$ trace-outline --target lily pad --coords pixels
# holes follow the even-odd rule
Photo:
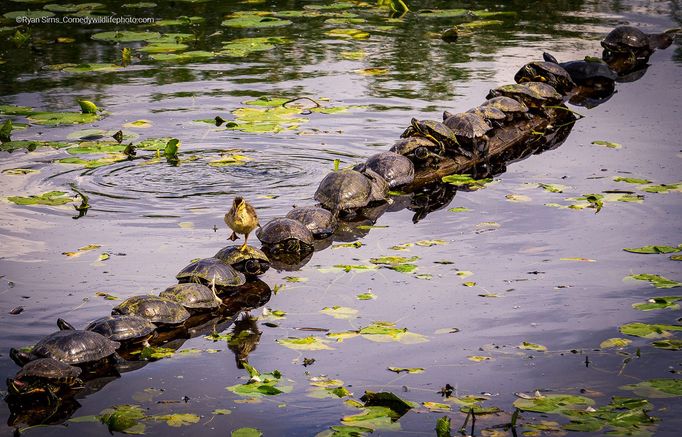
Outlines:
[[[42,125],[61,125],[78,124],[91,123],[100,119],[101,118],[98,114],[63,112],[37,112],[30,115],[28,118],[32,123]]]
[[[116,31],[110,31],[93,34],[91,38],[98,41],[103,41],[120,43],[133,42],[141,42],[160,37],[162,35],[158,32]]]
[[[139,405],[118,405],[111,408],[103,410],[98,417],[101,422],[107,426],[110,432],[122,432],[128,434],[144,434],[145,429],[145,425],[139,422],[145,418],[144,410]]]
[[[663,277],[659,275],[651,274],[636,274],[626,276],[625,279],[632,279],[644,281],[649,281],[651,285],[657,288],[664,288],[662,289],[674,288],[682,286],[682,283]]]
[[[682,340],[672,339],[667,339],[663,340],[660,340],[652,342],[653,346],[659,349],[671,350],[676,351],[682,349]]]
[[[394,367],[390,366],[386,368],[388,369],[388,370],[396,373],[400,373],[404,372],[412,374],[416,374],[423,373],[425,369],[424,368],[416,367],[411,368],[403,367]]]
[[[600,343],[600,348],[604,349],[611,348],[620,348],[625,347],[632,343],[632,340],[624,338],[610,338],[605,340]]]
[[[682,325],[649,324],[639,322],[635,322],[620,326],[619,329],[621,333],[634,336],[653,339],[656,339],[668,337],[672,335],[670,331],[682,331]]]
[[[7,115],[29,115],[35,112],[33,108],[31,107],[11,105],[0,105],[0,114]]]
[[[280,18],[255,15],[242,15],[237,17],[226,19],[220,24],[227,27],[246,28],[261,28],[282,27],[287,26],[292,24],[292,21]]]
[[[340,306],[334,306],[332,307],[327,307],[323,308],[320,312],[324,314],[329,315],[337,319],[351,319],[356,317],[358,313],[358,310],[352,308]]]
[[[680,308],[680,305],[675,302],[682,300],[682,296],[659,296],[648,299],[646,302],[633,304],[632,307],[641,311],[648,311],[660,309],[669,309],[676,310]]]
[[[427,342],[428,338],[420,334],[410,332],[405,328],[396,328],[394,323],[388,322],[375,322],[359,330],[358,334],[371,341],[380,342],[399,342],[405,344],[411,344]]]
[[[640,382],[640,383],[621,386],[620,389],[632,391],[639,396],[658,398],[665,398],[682,396],[682,379],[664,378],[658,378]]]
[[[65,65],[57,69],[65,72],[72,73],[78,73],[99,72],[101,73],[106,72],[110,72],[122,69],[124,67],[120,65],[104,63],[85,63],[81,64]]]
[[[547,351],[547,347],[542,345],[532,343],[524,341],[518,347],[521,349],[527,350],[542,351]]]
[[[233,430],[231,433],[231,437],[262,437],[263,433],[259,430],[256,428],[247,427],[244,427]]]
[[[645,179],[636,178],[624,177],[614,177],[614,181],[619,182],[623,182],[633,184],[650,184],[652,181]]]
[[[181,413],[175,413],[177,414],[159,415],[150,416],[147,418],[157,421],[165,421],[168,426],[175,427],[179,427],[189,425],[200,422],[200,418],[197,414]]]
[[[287,385],[282,381],[280,372],[276,370],[269,373],[259,373],[253,369],[250,372],[251,377],[250,381],[245,384],[239,384],[227,387],[226,389],[241,396],[253,397],[270,396],[274,396],[283,393],[288,393],[292,391],[293,387]]]
[[[449,212],[453,212],[458,213],[463,212],[467,212],[471,211],[471,209],[464,207],[454,207],[448,209]]]
[[[659,193],[663,194],[667,193],[671,191],[678,191],[678,192],[682,190],[682,183],[675,184],[649,185],[641,188],[642,191],[653,193]]]
[[[62,205],[73,202],[72,198],[66,195],[66,193],[61,191],[51,191],[38,195],[32,195],[27,197],[13,196],[8,197],[8,200],[18,205],[40,205],[55,206]]]
[[[168,53],[181,51],[186,50],[189,46],[185,44],[179,43],[169,42],[167,43],[153,43],[139,49],[141,51],[147,53]]]
[[[288,42],[287,39],[275,37],[252,37],[250,38],[242,38],[233,40],[223,44],[223,50],[218,54],[234,57],[244,57],[253,53],[267,51],[274,49],[276,45]]]
[[[187,51],[189,52],[176,53],[161,53],[153,54],[150,56],[153,60],[161,62],[181,62],[188,61],[201,60],[211,58],[215,56],[215,54],[211,52],[205,51]]]
[[[587,407],[594,405],[594,400],[583,396],[562,394],[549,394],[539,396],[529,399],[518,399],[512,404],[517,408],[521,410],[542,413],[564,413],[570,410],[581,410]]]
[[[288,348],[296,350],[330,350],[334,349],[326,344],[327,341],[318,337],[309,336],[301,338],[294,337],[290,337],[276,340],[277,343]]]
[[[454,174],[441,178],[442,182],[457,186],[466,186],[468,189],[475,190],[482,188],[484,188],[486,184],[487,184],[493,181],[489,178],[477,180],[472,178],[470,174]]]
[[[5,142],[0,144],[0,150],[3,151],[13,152],[13,151],[21,149],[25,149],[28,151],[33,151],[40,147],[48,147],[58,149],[72,146],[75,144],[66,142],[52,141],[44,141],[22,140],[18,140],[14,141]]]
[[[356,295],[356,298],[359,300],[373,300],[377,298],[377,297],[374,293],[370,292],[365,292],[367,293],[363,293]]]
[[[618,149],[622,148],[622,145],[618,143],[608,141],[600,140],[594,140],[596,141],[592,141],[592,144],[605,147],[608,148],[614,149]]]
[[[622,250],[633,253],[648,254],[658,254],[663,253],[663,254],[679,252],[682,251],[682,247],[678,246],[677,247],[652,245],[653,246],[646,246],[635,248],[625,248]]]

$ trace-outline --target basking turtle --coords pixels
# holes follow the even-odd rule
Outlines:
[[[232,267],[248,276],[256,276],[264,273],[270,268],[270,261],[264,252],[251,246],[247,246],[244,250],[237,246],[227,246],[216,253],[214,257],[224,263],[231,265]]]
[[[171,300],[180,304],[184,307],[191,313],[195,313],[219,309],[222,302],[211,288],[199,283],[181,283],[170,287],[160,293],[159,297]]]
[[[389,188],[393,188],[404,185],[410,184],[414,179],[414,165],[410,159],[402,155],[392,151],[388,151],[373,155],[364,163],[356,166],[355,169],[364,173],[369,169],[373,171],[383,178],[388,183]]]
[[[72,365],[96,365],[114,356],[120,346],[120,342],[112,341],[97,332],[78,330],[61,330],[47,336],[39,341],[32,349],[30,353],[22,352],[12,348],[10,354],[11,359],[20,366],[40,358],[51,358]]]
[[[563,96],[556,91],[553,87],[547,84],[539,82],[526,82],[521,84],[510,84],[501,86],[490,91],[486,98],[491,98],[501,96],[505,96],[513,98],[523,102],[527,106],[531,109],[537,110],[541,110],[545,104],[554,105],[563,102]]]
[[[596,58],[586,57],[584,60],[559,63],[570,75],[573,81],[578,85],[599,89],[613,89],[615,86],[615,80],[619,77],[616,73],[610,69],[608,65],[600,59]],[[557,59],[552,55],[545,52],[542,57],[548,62],[558,63]]]
[[[276,218],[271,220],[257,231],[257,237],[263,244],[267,246],[269,253],[281,253],[306,254],[313,251],[313,236],[310,230],[303,224],[297,220],[286,218]]]
[[[482,105],[470,109],[465,112],[471,113],[476,115],[488,121],[492,127],[499,127],[503,126],[508,117],[505,112],[493,106],[489,105]],[[452,114],[447,111],[443,113],[444,122]]]
[[[569,73],[562,67],[556,63],[543,61],[534,61],[523,66],[515,75],[514,79],[517,83],[532,82],[541,82],[549,84],[558,92],[563,95],[567,95],[574,89],[576,85],[573,81]]]
[[[489,138],[486,134],[492,129],[491,125],[483,118],[473,113],[465,113],[449,114],[448,118],[444,122],[455,134],[460,145],[468,150],[473,151],[477,158],[486,156],[488,151],[488,142]]]
[[[388,196],[389,186],[388,182],[379,174],[369,167],[365,167],[361,173],[363,175],[369,179],[371,186],[369,203],[376,202],[385,202]]]
[[[83,372],[81,368],[67,364],[52,358],[40,358],[25,364],[15,377],[7,380],[7,388],[10,395],[20,396],[35,395],[41,395],[45,394],[53,398],[57,397],[58,392],[64,389],[74,388],[84,383],[77,377]]]
[[[102,317],[93,321],[86,326],[85,330],[96,332],[113,341],[120,342],[122,346],[142,343],[146,343],[149,338],[153,336],[156,330],[156,325],[145,318],[134,315],[112,315]],[[57,323],[60,330],[76,330],[71,324],[60,318]]]
[[[438,154],[440,149],[439,145],[427,138],[416,136],[401,139],[395,142],[390,151],[397,153],[406,157],[415,163],[423,163],[426,165],[434,165],[444,158]]]
[[[605,50],[605,54],[609,55],[609,52],[631,54],[637,58],[647,58],[652,54],[654,50],[660,46],[666,47],[665,42],[664,35],[671,36],[666,33],[653,35],[649,35],[637,28],[632,26],[618,26],[609,33],[600,43]],[[674,29],[668,32],[674,32]],[[672,42],[672,37],[669,41]]]
[[[487,100],[479,106],[483,108],[488,107],[492,107],[506,113],[507,121],[511,121],[515,119],[528,117],[528,108],[526,104],[522,102],[512,98],[504,96],[499,96]]]
[[[157,325],[179,325],[186,321],[190,316],[189,312],[181,305],[171,300],[151,295],[142,295],[128,298],[112,309],[112,315],[135,315],[144,318]]]
[[[320,183],[314,195],[314,199],[319,202],[325,208],[330,210],[336,217],[340,211],[350,210],[365,206],[372,200],[372,184],[370,180],[360,172],[353,170],[345,169],[328,173]]]
[[[180,271],[176,276],[180,283],[193,282],[205,285],[213,289],[215,286],[216,292],[222,292],[228,289],[242,285],[246,282],[245,276],[230,265],[226,264],[215,258],[200,259],[191,263]]]
[[[338,224],[336,219],[332,213],[326,209],[314,206],[307,206],[305,207],[295,207],[287,213],[286,218],[297,220],[306,226],[311,232],[314,238],[319,239],[323,239],[329,237],[334,231]]]
[[[416,136],[428,138],[440,146],[440,154],[444,155],[448,153],[457,155],[460,154],[470,158],[472,154],[458,143],[456,136],[452,130],[442,123],[432,120],[419,120],[412,118],[410,126],[401,134],[401,138]]]

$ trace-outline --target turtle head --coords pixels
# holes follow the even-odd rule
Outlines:
[[[30,378],[26,380],[22,380],[21,378],[7,378],[6,380],[8,393],[17,396],[26,396],[47,393],[49,390],[49,384],[41,384],[39,379]]]
[[[58,318],[57,323],[58,328],[61,330],[75,330],[75,327],[69,323],[64,320],[65,319]]]
[[[245,261],[244,266],[244,271],[248,274],[253,275],[257,275],[261,273],[260,263],[258,260],[254,259],[250,259]]]
[[[13,362],[22,367],[27,363],[31,361],[32,359],[31,355],[27,353],[14,348],[10,348],[9,355]]]

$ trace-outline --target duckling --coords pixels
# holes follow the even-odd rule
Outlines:
[[[235,197],[232,207],[225,216],[224,220],[228,227],[234,232],[227,238],[233,241],[237,239],[237,233],[244,234],[245,241],[240,248],[242,251],[246,249],[248,236],[255,228],[259,226],[258,218],[255,209],[241,197]]]

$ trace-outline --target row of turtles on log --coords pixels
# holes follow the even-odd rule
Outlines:
[[[9,357],[22,368],[15,377],[7,380],[8,392],[12,397],[38,394],[52,396],[59,392],[83,384],[79,377],[84,369],[88,375],[98,375],[98,370],[114,365],[122,360],[121,356],[132,357],[151,342],[159,346],[179,335],[185,335],[184,330],[218,315],[233,314],[259,306],[263,299],[256,299],[258,305],[253,306],[232,298],[241,293],[248,293],[256,282],[269,291],[269,287],[261,281],[247,281],[267,271],[270,265],[267,256],[259,249],[249,246],[243,249],[238,246],[228,246],[218,251],[213,257],[194,261],[180,271],[176,276],[179,282],[160,292],[158,296],[149,294],[130,297],[113,308],[110,315],[96,319],[82,329],[77,329],[65,320],[58,318],[57,325],[59,330],[41,339],[27,352],[12,348]]]
[[[255,211],[243,198],[237,198],[224,220],[234,232],[230,239],[235,240],[237,232],[245,235],[244,245],[222,248],[214,257],[197,260],[180,271],[177,276],[179,283],[161,292],[159,296],[146,295],[131,297],[114,308],[111,315],[93,321],[83,330],[76,329],[64,320],[57,321],[60,330],[40,340],[29,353],[12,349],[9,356],[22,368],[13,379],[8,379],[8,392],[15,396],[37,392],[54,395],[60,387],[80,384],[82,370],[110,364],[122,350],[144,346],[162,331],[185,324],[193,314],[219,312],[224,301],[219,296],[230,296],[238,293],[246,280],[264,273],[275,259],[285,263],[308,256],[315,250],[315,242],[334,234],[340,219],[352,217],[356,210],[375,203],[386,203],[390,190],[411,185],[417,169],[437,166],[441,158],[462,156],[473,161],[486,161],[489,139],[508,124],[520,119],[538,117],[553,119],[565,100],[597,93],[613,93],[613,85],[618,79],[627,80],[628,75],[642,69],[655,49],[669,47],[679,28],[659,34],[646,34],[631,26],[619,26],[602,41],[604,62],[591,59],[561,63],[547,53],[543,60],[526,64],[515,76],[516,83],[499,87],[490,91],[485,102],[463,113],[444,113],[442,121],[413,119],[391,150],[374,155],[355,167],[332,172],[324,177],[313,196],[320,206],[295,207],[284,217],[274,218],[260,228]],[[263,251],[247,245],[248,234],[257,228],[257,238],[263,243]]]

